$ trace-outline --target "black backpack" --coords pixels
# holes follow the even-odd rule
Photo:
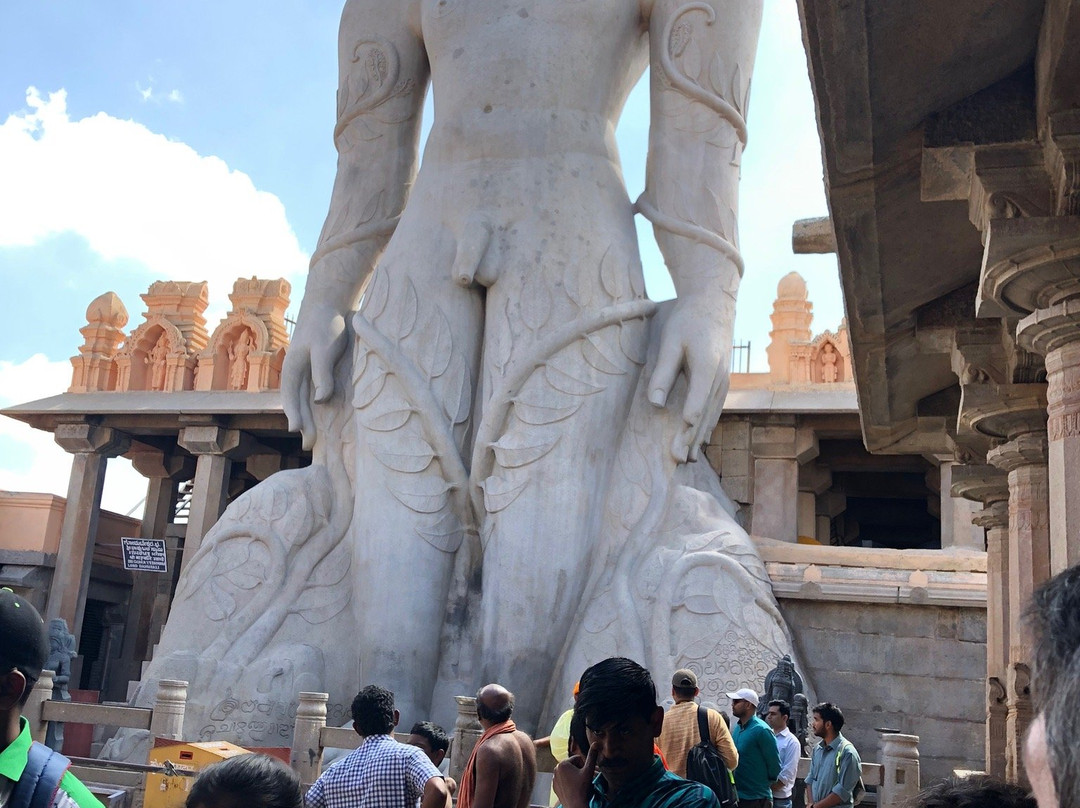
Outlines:
[[[732,773],[728,770],[716,747],[713,743],[709,732],[707,710],[699,705],[697,709],[697,718],[700,742],[688,751],[686,765],[686,778],[708,786],[714,793],[722,808],[738,808],[738,800]]]

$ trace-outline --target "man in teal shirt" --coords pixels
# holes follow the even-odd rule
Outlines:
[[[832,703],[825,702],[813,708],[812,728],[815,735],[822,739],[822,743],[815,747],[812,754],[810,771],[806,779],[805,808],[835,808],[839,806],[853,806],[855,789],[861,778],[861,760],[856,748],[839,733],[845,723],[842,711]]]
[[[8,589],[0,589],[0,808],[21,803],[38,782],[51,794],[50,808],[105,808],[67,768],[69,761],[41,744],[33,744],[28,724],[21,711],[48,657],[49,645],[46,627],[39,614],[29,602]],[[50,760],[39,779],[31,760]]]
[[[744,688],[727,694],[732,703],[732,713],[738,720],[731,733],[739,755],[739,766],[733,771],[740,808],[772,808],[772,784],[777,781],[782,769],[774,734],[767,724],[756,713],[759,697],[753,689]]]

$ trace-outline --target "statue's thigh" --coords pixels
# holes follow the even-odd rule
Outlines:
[[[421,586],[446,591],[453,554],[463,539],[468,486],[462,454],[469,438],[482,323],[482,296],[476,288],[464,288],[425,273],[427,265],[398,262],[378,268],[354,322],[357,338],[353,385],[356,505],[353,526],[361,577],[376,591],[407,588],[418,564],[426,568]]]

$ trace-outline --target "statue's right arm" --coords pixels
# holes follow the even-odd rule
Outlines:
[[[334,393],[333,368],[346,349],[346,318],[357,305],[363,288],[396,225],[416,173],[422,107],[430,69],[420,36],[419,0],[347,0],[339,29],[339,84],[334,139],[339,158],[329,211],[310,265],[303,301],[282,371],[282,398],[291,431],[302,431],[304,448],[311,448],[316,438],[311,402],[324,403]]]

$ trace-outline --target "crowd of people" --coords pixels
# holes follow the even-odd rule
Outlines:
[[[537,771],[537,749],[548,748],[558,761],[554,774],[553,801],[567,808],[786,808],[791,808],[802,744],[789,730],[791,707],[785,700],[770,700],[759,713],[759,693],[747,687],[728,693],[733,719],[698,704],[699,684],[693,670],[676,670],[671,681],[672,706],[665,714],[650,672],[631,659],[613,657],[587,668],[574,690],[575,705],[561,716],[550,736],[534,741],[513,723],[514,694],[494,683],[476,693],[477,717],[483,730],[457,784],[445,771],[450,740],[443,729],[427,721],[414,724],[405,744],[392,736],[399,719],[391,690],[373,684],[362,689],[352,703],[353,728],[363,740],[358,748],[328,768],[304,795],[298,774],[286,764],[261,754],[240,755],[205,768],[191,785],[186,808],[453,808],[529,808]],[[1026,740],[1024,756],[1031,790],[981,775],[949,780],[923,790],[906,808],[1080,808],[1080,711],[1080,564],[1051,579],[1036,593],[1029,613],[1036,638],[1033,683],[1036,714]],[[73,774],[64,755],[31,740],[28,722],[20,713],[49,656],[49,641],[44,622],[31,604],[8,589],[0,589],[0,778],[0,808],[101,808],[101,804]],[[844,715],[837,705],[825,701],[813,707],[812,732],[820,741],[812,750],[802,803],[808,808],[844,808],[858,804],[863,795],[860,754],[843,735]]]

